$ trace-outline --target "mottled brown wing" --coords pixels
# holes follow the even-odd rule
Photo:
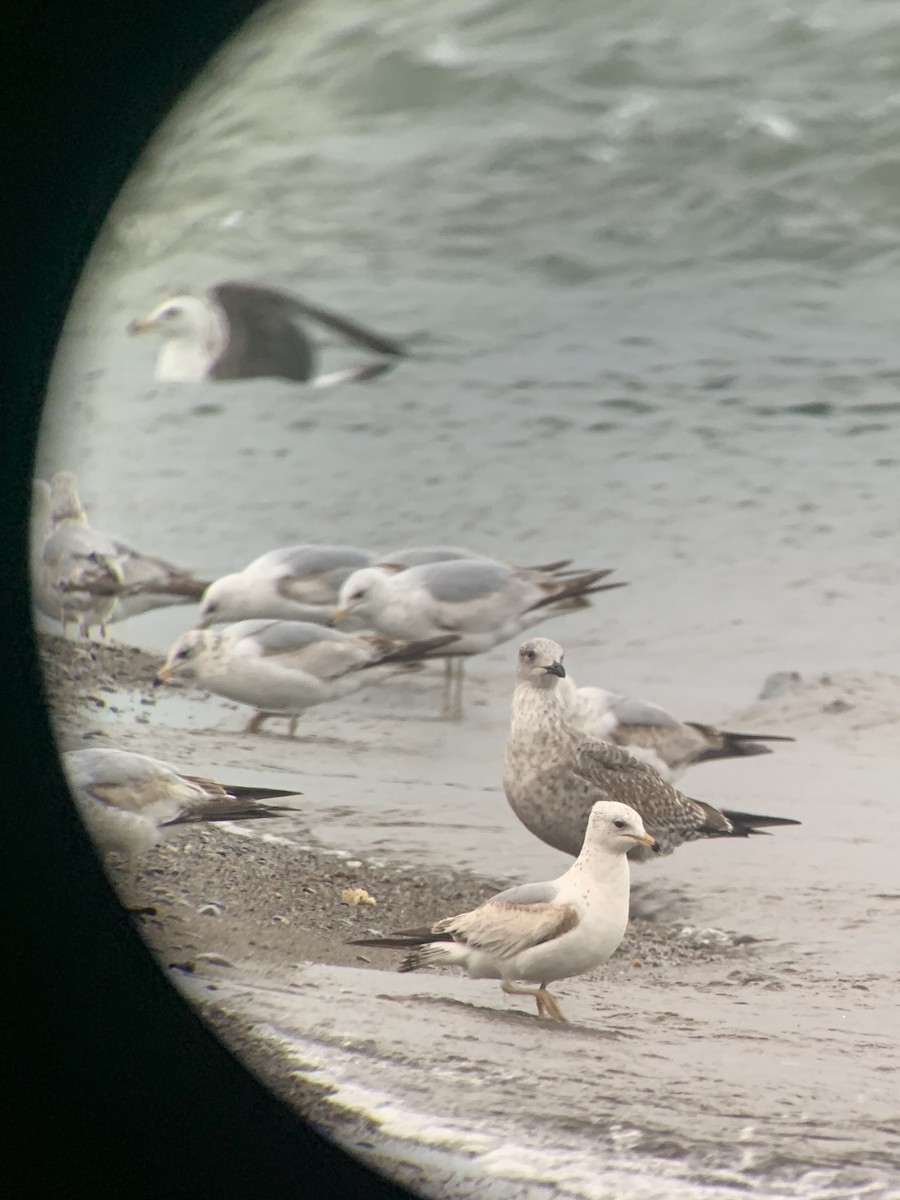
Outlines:
[[[525,905],[498,901],[488,903],[468,913],[439,921],[433,926],[432,933],[449,933],[455,939],[475,948],[502,957],[512,957],[524,950],[557,938],[575,927],[579,921],[578,911],[572,906],[549,903]]]
[[[631,806],[640,814],[648,831],[662,841],[667,834],[675,834],[681,839],[692,836],[710,824],[711,814],[717,811],[682,794],[659,774],[652,766],[635,758],[626,750],[612,744],[593,739],[585,739],[576,750],[572,770],[590,783],[597,793],[596,799],[618,800]],[[727,821],[722,817],[722,829],[727,828]]]

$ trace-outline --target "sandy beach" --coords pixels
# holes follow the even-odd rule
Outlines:
[[[291,813],[275,821],[180,832],[140,862],[137,899],[157,911],[141,925],[162,969],[260,1076],[319,1127],[424,1194],[494,1200],[900,1200],[900,1046],[897,1031],[900,676],[898,438],[897,20],[888,5],[649,4],[569,4],[564,20],[544,2],[310,0],[262,12],[175,107],[118,199],[85,269],[55,359],[34,473],[73,470],[92,526],[212,581],[273,549],[306,543],[354,545],[378,557],[406,546],[461,544],[504,561],[612,569],[626,586],[533,631],[561,642],[572,678],[660,704],[683,720],[796,738],[764,756],[696,765],[679,782],[686,794],[723,808],[800,820],[765,837],[692,843],[632,872],[632,924],[607,966],[556,987],[568,1025],[537,1019],[532,1001],[445,970],[398,974],[399,953],[349,946],[351,939],[456,914],[511,882],[556,878],[572,861],[532,837],[513,815],[500,785],[517,646],[506,643],[468,662],[462,721],[440,721],[440,665],[306,712],[292,741],[277,720],[261,736],[242,733],[251,710],[186,687],[152,687],[153,674],[197,611],[164,607],[114,624],[108,643],[41,638],[60,746],[122,746],[223,781],[297,790]],[[206,289],[228,279],[276,286],[401,341],[409,357],[365,384],[316,390],[275,378],[175,383],[155,377],[159,343],[127,329],[175,289]],[[320,347],[324,371],[357,364],[357,349],[330,339]]]
[[[900,713],[900,676],[867,674],[772,681],[769,696],[729,716],[744,729],[776,728],[799,739],[765,758],[695,767],[682,787],[691,795],[800,818],[804,826],[746,842],[695,844],[633,873],[633,917],[625,941],[605,968],[557,986],[570,1023],[559,1027],[536,1017],[528,1001],[502,997],[497,985],[445,970],[397,975],[398,952],[350,946],[348,940],[466,910],[512,880],[552,877],[569,862],[518,827],[498,785],[507,699],[474,668],[472,714],[460,725],[411,717],[438,696],[440,673],[394,682],[305,714],[300,737],[237,735],[246,713],[198,692],[152,688],[156,657],[122,644],[78,643],[44,635],[42,653],[60,746],[116,744],[225,781],[298,788],[295,818],[185,832],[146,856],[138,875],[139,901],[157,910],[141,926],[162,967],[254,1071],[311,1121],[394,1177],[433,1195],[606,1196],[614,1186],[620,1195],[724,1197],[751,1186],[765,1195],[895,1196],[900,1135],[896,1091],[900,1054],[891,1035],[900,962],[889,924],[899,902],[893,852],[900,818],[882,798],[895,792],[900,772],[889,760]],[[359,888],[375,903],[348,903]],[[881,924],[883,937],[861,936]]]

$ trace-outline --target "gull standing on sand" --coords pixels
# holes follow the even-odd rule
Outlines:
[[[458,719],[462,712],[463,658],[489,650],[539,621],[588,607],[591,594],[625,585],[618,583],[599,583],[611,573],[611,569],[574,573],[561,577],[543,572],[520,569],[492,559],[478,558],[427,563],[397,572],[383,567],[368,567],[355,572],[344,582],[333,619],[336,623],[353,614],[381,633],[393,638],[430,638],[449,631],[460,635],[445,660],[445,683],[441,716]]]
[[[223,282],[202,293],[181,293],[169,296],[144,317],[130,322],[129,333],[158,332],[164,339],[156,364],[157,381],[186,382],[273,377],[325,387],[344,382],[362,382],[387,372],[406,352],[398,342],[283,291],[269,287],[237,282]],[[316,375],[316,347],[299,322],[305,318],[335,332],[354,345],[385,357],[326,375]]]
[[[465,968],[471,978],[501,979],[503,993],[534,996],[538,1014],[565,1021],[556,999],[547,989],[548,983],[586,973],[607,960],[621,943],[627,926],[629,907],[629,876],[627,853],[637,847],[647,854],[659,851],[653,837],[647,833],[638,813],[623,803],[602,801],[592,807],[577,859],[563,875],[553,881],[521,885],[503,891],[472,911],[438,921],[428,929],[408,931],[386,937],[357,940],[351,944],[410,949],[399,970],[412,971],[427,965],[458,965]],[[536,989],[514,986],[517,979],[539,984]]]
[[[680,721],[658,705],[596,687],[578,687],[568,675],[557,684],[566,704],[567,720],[588,736],[623,747],[635,757],[650,764],[668,781],[676,780],[692,764],[727,758],[765,755],[773,751],[765,742],[794,742],[794,737],[725,731],[706,724]]]
[[[197,628],[203,629],[215,623],[255,619],[293,620],[328,624],[337,603],[341,584],[355,571],[372,563],[374,557],[365,551],[349,546],[321,544],[302,544],[269,551],[255,559],[241,571],[220,577],[210,584],[203,595]]]
[[[510,805],[523,824],[542,841],[566,853],[578,854],[591,808],[599,800],[619,800],[635,809],[659,844],[661,853],[668,854],[684,842],[711,837],[747,837],[768,826],[797,825],[799,821],[717,809],[680,793],[653,768],[617,746],[586,735],[569,722],[566,701],[558,684],[565,678],[562,646],[548,638],[535,638],[523,643],[518,652],[517,684],[513,696],[510,733],[505,755],[504,788]],[[650,852],[636,846],[630,855],[637,860],[647,860]]]
[[[39,553],[32,542],[32,573],[35,602],[44,614],[59,619],[65,628],[70,620],[80,620],[82,634],[88,637],[90,627],[97,624],[105,637],[107,624],[159,607],[193,603],[202,595],[209,583],[161,558],[145,555],[116,537],[91,527],[81,503],[76,476],[68,470],[55,473],[49,486],[41,480],[34,480],[32,528],[34,538],[41,527],[47,528],[44,515],[49,504],[50,525]]]
[[[49,501],[50,517],[44,540],[39,550],[32,546],[32,588],[35,605],[46,615],[59,620],[65,633],[70,622],[77,621],[82,636],[89,638],[91,627],[98,626],[103,637],[115,603],[114,589],[124,585],[116,542],[108,535],[91,527],[80,501],[76,478],[71,471],[59,471],[51,478],[48,494],[37,480],[34,487],[34,497],[42,508]],[[102,586],[106,591],[97,594],[87,589],[90,584]],[[36,530],[38,517],[33,516],[32,530]]]
[[[259,802],[301,794],[294,790],[224,785],[210,779],[182,774],[164,762],[141,754],[115,749],[94,748],[64,752],[61,762],[84,823],[102,853],[114,852],[125,858],[129,869],[129,893],[132,889],[135,861],[181,825],[202,822],[215,822],[280,817],[295,810]]]
[[[411,642],[394,642],[376,634],[351,635],[308,622],[247,620],[216,630],[189,630],[176,641],[156,676],[157,683],[180,677],[194,682],[200,687],[256,709],[243,732],[257,733],[268,716],[289,716],[289,736],[294,736],[299,715],[314,705],[338,699],[399,672],[420,669],[423,659],[436,654],[454,640],[453,634]]]

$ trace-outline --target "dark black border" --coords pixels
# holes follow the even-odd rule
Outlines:
[[[6,1196],[129,1200],[222,1197],[399,1197],[404,1195],[319,1138],[243,1070],[171,988],[114,900],[67,799],[41,701],[25,577],[27,510],[35,435],[52,355],[77,279],[109,207],[157,124],[208,58],[257,6],[256,0],[71,0],[51,5],[19,0],[0,15],[0,70],[6,96],[0,117],[4,150],[0,346],[3,584],[13,584],[0,629],[3,751],[0,848],[2,1101],[0,1178]]]

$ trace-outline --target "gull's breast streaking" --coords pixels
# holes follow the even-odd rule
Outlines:
[[[652,767],[618,746],[587,736],[569,721],[566,700],[559,685],[565,678],[562,646],[549,638],[535,638],[523,643],[518,652],[517,681],[513,696],[510,731],[505,754],[504,789],[512,809],[527,828],[541,840],[561,851],[577,855],[592,806],[599,800],[618,800],[635,808],[665,855],[685,842],[705,838],[746,837],[769,827],[800,824],[794,820],[718,809],[680,793]],[[646,850],[636,846],[631,856],[639,860],[649,857]]]
[[[408,953],[399,969],[406,972],[430,965],[459,965],[473,978],[501,979],[504,993],[530,995],[536,1000],[538,1014],[565,1020],[555,997],[546,989],[549,983],[583,974],[606,961],[620,945],[627,925],[629,906],[629,870],[626,852],[637,846],[652,854],[657,846],[636,812],[624,804],[606,801],[595,804],[590,812],[578,857],[569,870],[555,880],[506,889],[472,911],[439,920],[426,929],[406,931],[384,937],[358,940],[352,944],[408,949]],[[516,987],[516,980],[539,984],[537,988]]]
[[[361,382],[385,373],[407,352],[397,341],[275,287],[228,281],[212,286],[204,292],[183,292],[169,296],[145,316],[132,321],[128,329],[132,334],[157,333],[164,339],[156,364],[156,379],[165,382],[198,382],[271,377],[323,387],[344,382]],[[305,319],[336,333],[350,343],[380,357],[327,375],[317,374],[316,347],[302,325]]]

